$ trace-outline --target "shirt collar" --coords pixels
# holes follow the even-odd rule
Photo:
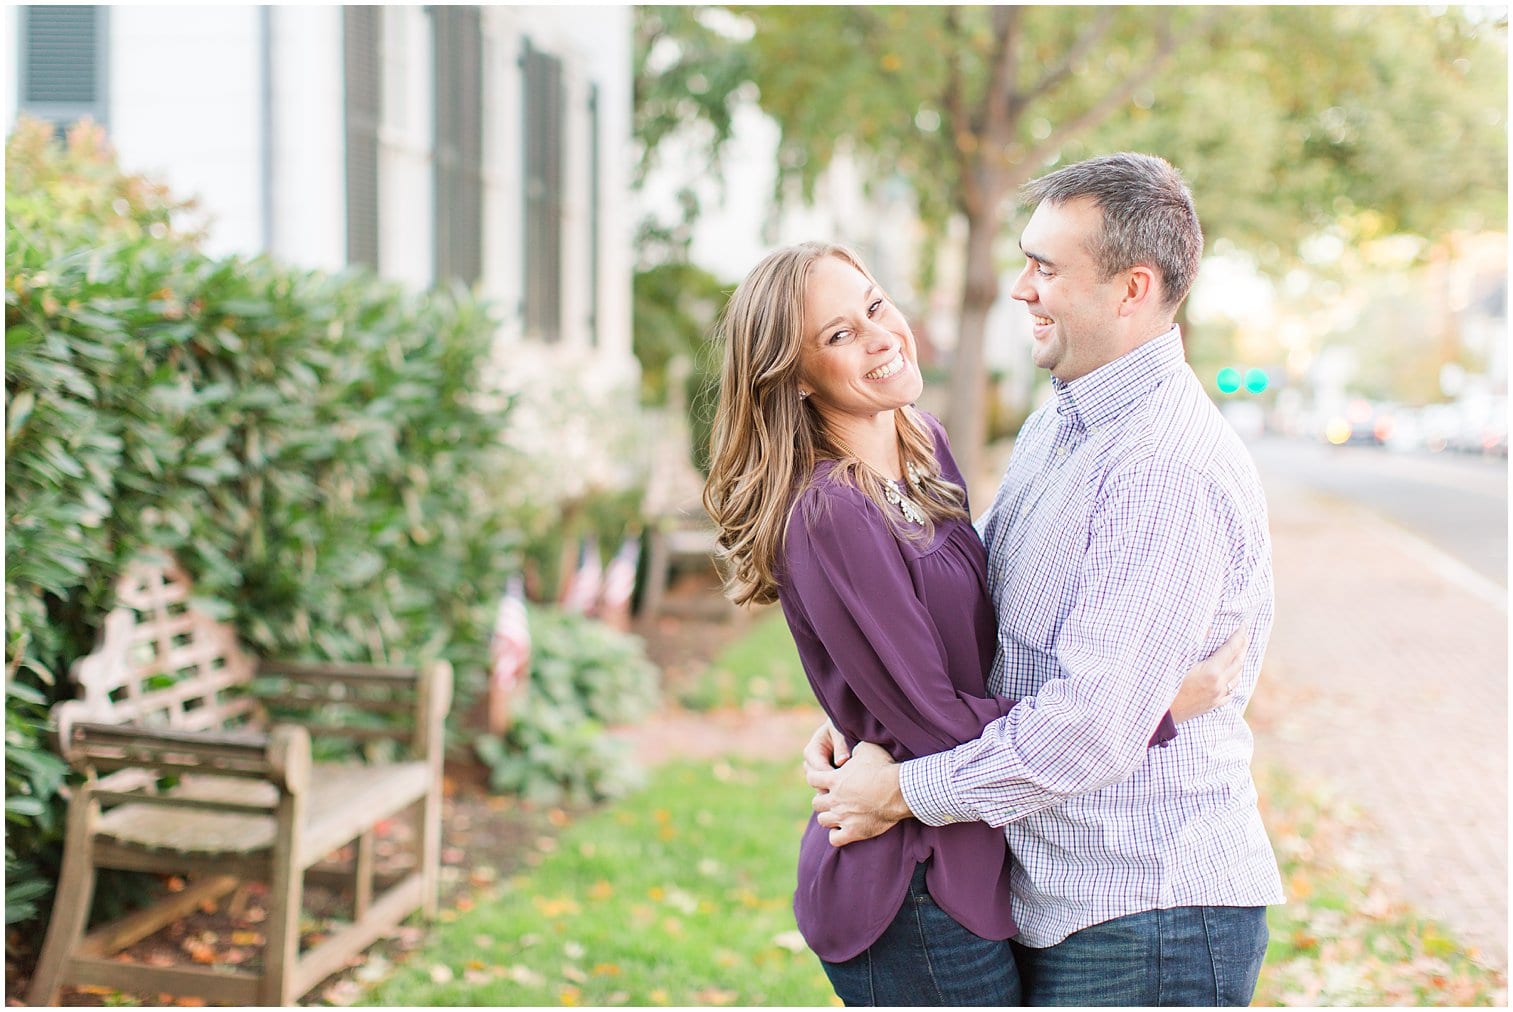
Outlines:
[[[1089,427],[1111,420],[1127,406],[1146,394],[1186,364],[1179,326],[1173,328],[1109,363],[1073,381],[1065,382],[1053,377],[1052,382],[1058,414]]]

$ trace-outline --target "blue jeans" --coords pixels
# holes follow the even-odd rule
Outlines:
[[[868,950],[842,963],[821,962],[838,996],[849,1006],[1016,1006],[1020,1004],[1019,976],[1009,941],[984,939],[965,928],[936,905],[925,886],[925,862],[917,866],[900,912],[884,933]]]
[[[1023,980],[1027,1006],[1249,1006],[1268,942],[1265,907],[1193,906],[1143,912],[1114,919],[1076,932],[1052,947],[1037,949],[1013,943]]]

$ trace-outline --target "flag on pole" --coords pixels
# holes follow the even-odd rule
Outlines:
[[[605,570],[598,611],[600,618],[618,629],[627,630],[630,624],[630,604],[635,589],[640,547],[639,538],[633,536],[626,539]]]
[[[565,585],[560,603],[564,611],[587,614],[592,610],[601,593],[603,570],[598,544],[593,539],[585,537],[581,545],[579,563],[576,571],[570,575]]]
[[[490,674],[488,690],[488,725],[490,733],[501,734],[508,727],[510,703],[524,681],[529,668],[531,641],[522,581],[519,575],[511,578],[497,609],[495,622],[490,641]]]

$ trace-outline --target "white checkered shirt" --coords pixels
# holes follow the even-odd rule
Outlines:
[[[979,523],[989,551],[989,579],[999,620],[999,643],[988,688],[1022,702],[973,742],[901,765],[901,791],[917,817],[930,825],[979,820],[1004,827],[1015,858],[1012,905],[1024,945],[1049,947],[1079,929],[1127,914],[1187,905],[1264,905],[1283,901],[1277,865],[1257,810],[1249,767],[1253,741],[1242,711],[1252,695],[1273,619],[1273,585],[1265,500],[1253,463],[1184,360],[1176,328],[1071,384],[1053,381],[1055,396],[1025,423],[992,507]],[[1218,648],[1243,621],[1252,637],[1235,702],[1184,723],[1167,747],[1146,747],[1189,667]]]

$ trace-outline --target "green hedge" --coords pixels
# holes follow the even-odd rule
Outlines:
[[[500,438],[510,405],[479,389],[495,328],[484,307],[461,291],[415,295],[361,273],[333,275],[291,269],[263,259],[210,258],[171,227],[179,210],[161,189],[119,172],[99,136],[80,130],[65,151],[52,143],[47,127],[23,122],[8,144],[6,318],[6,919],[11,923],[37,915],[55,878],[63,772],[43,736],[46,707],[69,695],[64,672],[91,645],[117,575],[129,558],[147,547],[172,550],[196,577],[200,595],[217,605],[255,648],[269,653],[399,663],[445,655],[460,675],[457,714],[481,687],[493,603],[519,558],[518,538],[496,492],[512,453]]]

